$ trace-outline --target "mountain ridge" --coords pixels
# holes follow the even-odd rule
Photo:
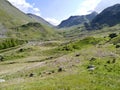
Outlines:
[[[55,30],[51,27],[47,25],[43,25],[43,23],[38,20],[35,19],[30,17],[26,14],[15,7],[8,1],[6,0],[0,0],[0,18],[1,16],[0,21],[0,37],[2,38],[6,37],[13,38],[26,39],[30,40],[28,39],[40,39],[38,40],[43,39],[41,40],[45,39],[49,39],[53,38],[52,39],[58,35]],[[40,26],[38,27],[36,29],[36,26]]]
[[[51,27],[55,27],[47,21],[41,17],[31,13],[28,13],[26,14],[37,22],[47,25]]]
[[[90,25],[92,29],[100,29],[104,27],[105,26],[110,26],[110,27],[120,23],[120,4],[116,4],[114,5],[109,7],[105,9],[92,20],[90,24],[92,25]]]
[[[97,14],[97,12],[92,12],[92,13],[87,15],[83,15],[79,16],[80,15],[75,16],[71,16],[67,19],[62,21],[58,26],[58,28],[70,27],[75,25],[84,24],[86,22],[90,22]]]
[[[33,22],[34,20],[30,18],[24,13],[17,8],[12,5],[9,1],[5,0],[0,0],[0,13],[1,11],[0,16],[3,18],[0,18],[0,22],[5,26],[9,28],[14,27],[12,26],[17,26],[28,23],[29,22]]]

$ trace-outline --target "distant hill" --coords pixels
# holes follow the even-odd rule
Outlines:
[[[16,27],[15,27],[8,31],[8,35],[7,36],[18,38],[22,39],[31,40],[48,40],[55,39],[59,38],[60,35],[58,34],[56,30],[53,30],[55,29],[46,25],[41,24],[37,22],[29,22],[29,23]]]
[[[42,18],[40,21],[40,17],[37,21],[35,18],[32,18],[21,11],[15,7],[10,3],[6,0],[0,0],[0,38],[9,37],[23,39],[50,39],[55,37],[56,38],[58,34],[56,32],[52,27],[50,27],[49,23],[45,22]],[[43,24],[44,22],[44,26]]]
[[[85,22],[89,22],[93,20],[92,19],[98,14],[95,12],[92,13],[87,15],[77,16],[72,16],[66,20],[62,21],[58,26],[58,28],[70,27],[75,25],[84,24]]]
[[[99,29],[105,26],[113,26],[120,23],[120,4],[116,4],[116,5],[109,7],[105,9],[99,14],[94,18],[90,24],[91,24],[91,28],[94,29]]]
[[[43,24],[46,25],[53,27],[54,26],[39,16],[29,13],[27,15],[38,22]]]

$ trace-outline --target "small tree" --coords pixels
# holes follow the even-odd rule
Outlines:
[[[113,33],[109,34],[109,36],[111,39],[118,36],[116,33]]]

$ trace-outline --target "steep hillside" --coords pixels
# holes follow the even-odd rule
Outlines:
[[[11,37],[24,39],[29,40],[46,40],[57,39],[59,36],[60,38],[60,36],[55,29],[46,25],[41,24],[37,22],[31,22],[17,27],[15,27],[8,31],[7,36]]]
[[[0,17],[0,23],[6,27],[9,28],[20,25],[25,24],[29,22],[33,22],[34,20],[29,17],[25,14],[16,8],[10,3],[6,0],[0,0],[0,15],[1,19]]]
[[[98,13],[94,12],[88,15],[76,16],[72,16],[66,20],[62,21],[60,25],[58,25],[58,28],[70,27],[75,25],[84,24],[86,22],[90,22],[97,14]]]
[[[32,18],[19,10],[6,0],[0,0],[0,18],[1,16],[0,21],[0,37],[2,38],[6,37],[24,39],[41,39],[43,40],[48,39],[52,39],[58,37],[59,37],[59,36],[55,30],[54,31],[50,24],[45,21],[41,18],[38,17],[34,15],[35,18],[32,17]],[[35,19],[38,18],[40,19]]]
[[[113,26],[120,23],[120,4],[116,4],[116,5],[109,7],[104,10],[93,19],[91,23],[91,27],[94,29],[98,29],[103,27],[106,26]]]
[[[37,22],[41,23],[45,25],[47,25],[51,27],[52,27],[54,26],[39,16],[29,13],[27,15],[33,19]]]

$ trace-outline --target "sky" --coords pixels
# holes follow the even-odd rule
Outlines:
[[[90,13],[94,11],[100,12],[107,7],[117,3],[120,3],[120,0],[7,0],[10,2],[15,6],[21,10],[22,11],[26,13],[32,13],[39,16],[43,18],[49,22],[54,25],[58,25],[61,21],[66,19],[70,17],[70,16],[77,15],[85,15]]]
[[[101,0],[101,1],[97,6],[95,9],[97,12],[100,12],[104,9],[115,4],[119,3],[120,5],[120,0]]]

